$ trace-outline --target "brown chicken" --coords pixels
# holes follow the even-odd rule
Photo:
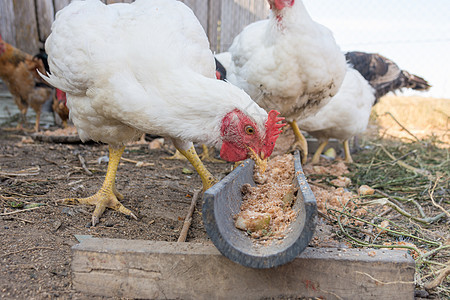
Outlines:
[[[35,57],[20,50],[5,42],[0,35],[0,77],[6,85],[20,111],[21,117],[17,126],[20,130],[26,123],[26,115],[29,105],[36,113],[36,120],[34,130],[39,131],[40,114],[42,106],[49,98],[52,92],[52,88],[46,85],[41,79],[36,70],[39,70],[41,73],[46,74],[42,60],[36,56]]]
[[[62,124],[63,129],[68,127],[69,111],[69,110],[66,105],[67,100],[66,95],[66,93],[56,88],[56,92],[54,94],[52,107],[54,112],[60,117]]]

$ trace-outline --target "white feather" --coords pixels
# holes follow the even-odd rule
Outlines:
[[[144,132],[157,134],[183,140],[216,145],[220,145],[220,123],[225,114],[236,108],[242,110],[263,129],[268,114],[252,101],[244,91],[230,84],[215,79],[215,64],[206,34],[191,10],[181,2],[170,0],[138,0],[131,4],[120,4],[106,5],[96,0],[85,1],[74,1],[58,13],[46,45],[51,73],[46,79],[49,83],[67,93],[67,104],[70,111],[70,116],[83,140],[90,139],[116,145],[135,139]]]
[[[369,120],[371,109],[375,101],[375,91],[359,72],[348,66],[344,81],[338,93],[332,98],[330,102],[319,110],[316,114],[305,119],[296,120],[300,129],[304,130],[317,138],[321,141],[326,141],[330,138],[335,138],[344,141],[366,130]]]
[[[345,75],[345,59],[330,30],[312,20],[301,1],[297,0],[292,7],[286,7],[280,12],[280,16],[272,14],[269,19],[256,22],[249,25],[235,38],[229,50],[233,61],[227,69],[227,79],[232,83],[242,88],[260,105],[267,110],[275,109],[290,121],[313,114],[329,101],[338,91]],[[222,63],[220,54],[218,60]]]

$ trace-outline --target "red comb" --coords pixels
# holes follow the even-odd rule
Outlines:
[[[278,122],[283,120],[286,118],[277,116],[281,113],[275,110],[271,110],[268,114],[268,118],[265,125],[266,129],[266,144],[269,145],[274,144],[276,141],[281,132],[281,128],[287,124],[285,123],[278,123]]]
[[[274,3],[277,10],[281,10],[286,7],[290,7],[294,5],[295,0],[275,0]],[[270,0],[269,3],[272,6],[272,4]],[[270,8],[272,9],[272,7]]]

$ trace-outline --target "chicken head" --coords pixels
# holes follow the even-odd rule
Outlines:
[[[282,10],[285,7],[290,7],[294,5],[295,0],[268,0],[270,7],[270,9]]]
[[[267,159],[272,153],[277,139],[281,131],[281,129],[285,124],[277,122],[284,120],[282,117],[278,117],[279,112],[273,110],[268,113],[268,117],[264,127],[260,127],[245,114],[238,109],[234,109],[223,117],[221,128],[222,144],[220,154],[221,158],[233,162],[241,161],[250,157],[254,159],[262,171],[264,172]]]

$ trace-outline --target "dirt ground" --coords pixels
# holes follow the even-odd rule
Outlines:
[[[84,197],[95,193],[102,183],[106,170],[107,162],[98,163],[98,159],[108,154],[106,146],[97,144],[64,144],[35,142],[16,132],[5,132],[0,130],[0,210],[0,291],[2,299],[39,299],[60,297],[66,299],[84,299],[88,297],[71,289],[71,274],[70,269],[71,247],[77,243],[75,235],[91,235],[95,237],[173,241],[177,240],[190,204],[194,189],[201,189],[201,181],[197,173],[183,174],[183,168],[193,169],[187,161],[169,160],[160,159],[171,155],[169,151],[162,149],[150,150],[148,144],[128,146],[122,157],[151,164],[141,167],[129,162],[120,162],[117,179],[117,187],[125,196],[123,204],[137,214],[138,220],[130,219],[112,210],[107,210],[96,227],[89,226],[93,207],[81,206],[75,207],[58,205],[55,200],[67,197]],[[207,241],[207,236],[201,221],[201,201],[198,201],[189,232],[187,242]],[[219,178],[224,177],[231,164],[207,164],[208,169]],[[81,166],[79,156],[86,160],[86,166],[93,174],[88,176]],[[15,208],[20,202],[30,206]],[[31,207],[21,213],[7,214]]]
[[[28,133],[0,128],[0,239],[0,290],[2,299],[45,299],[49,298],[78,299],[103,299],[74,291],[71,286],[71,247],[78,243],[75,235],[91,235],[95,237],[130,239],[143,239],[175,242],[178,238],[194,192],[202,187],[200,178],[187,161],[162,159],[170,156],[174,149],[170,142],[166,142],[160,149],[150,149],[149,143],[128,145],[122,158],[145,163],[140,168],[133,162],[121,160],[116,180],[117,188],[126,198],[121,202],[138,216],[138,221],[107,208],[97,226],[91,227],[92,206],[70,206],[58,204],[57,200],[69,197],[85,197],[94,194],[102,184],[107,166],[107,162],[100,162],[108,153],[107,146],[94,143],[64,143],[44,142],[31,138]],[[200,199],[193,214],[193,220],[188,233],[187,242],[210,242],[202,223]],[[230,163],[206,163],[207,168],[219,179],[227,175],[234,165]],[[282,136],[274,155],[281,154],[293,139],[289,132]],[[330,228],[322,226],[318,234],[330,235]],[[84,159],[86,168],[93,174],[88,174],[80,162]],[[331,246],[340,246],[333,240]],[[318,244],[315,238],[312,244]]]
[[[96,228],[90,225],[93,206],[69,206],[58,204],[56,200],[68,197],[85,197],[94,194],[102,184],[108,163],[101,160],[108,154],[107,146],[94,143],[58,143],[33,140],[28,133],[0,127],[0,255],[0,299],[104,299],[77,292],[71,288],[71,247],[78,243],[76,235],[91,235],[95,237],[168,241],[177,241],[185,216],[188,211],[194,190],[202,188],[200,178],[187,161],[161,159],[170,156],[174,148],[167,140],[161,148],[151,149],[148,143],[128,145],[122,158],[143,163],[143,167],[122,159],[118,170],[116,183],[119,190],[126,198],[121,202],[138,216],[138,221],[111,210],[106,210]],[[198,201],[186,242],[210,242],[202,224],[201,201]],[[318,224],[315,237],[311,242],[311,246],[350,247],[333,239],[326,241],[320,238],[334,235],[335,229],[323,222]],[[207,168],[220,180],[233,169],[231,163],[206,163]],[[280,138],[273,156],[283,153],[293,138],[288,129]],[[82,166],[83,159],[87,168],[91,175]]]

